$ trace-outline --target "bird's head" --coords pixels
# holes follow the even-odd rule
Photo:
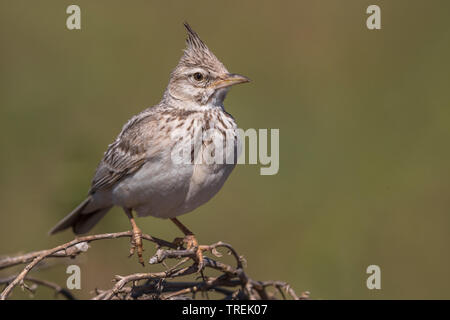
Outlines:
[[[177,66],[171,74],[168,87],[166,92],[173,100],[181,102],[186,105],[200,105],[202,106],[210,104],[221,106],[227,92],[232,85],[242,83],[249,82],[248,78],[241,75],[229,73],[225,67],[203,42],[195,31],[186,23],[184,23],[188,36],[186,41],[187,46]]]

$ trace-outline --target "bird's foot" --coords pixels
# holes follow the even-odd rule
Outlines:
[[[137,252],[139,263],[143,266],[144,266],[144,262],[142,252],[143,254],[144,249],[143,248],[142,237],[142,233],[140,229],[136,228],[132,230],[133,234],[131,238],[131,244],[130,248],[129,257],[130,257],[136,252]]]
[[[195,248],[196,252],[196,256],[194,260],[197,264],[198,268],[198,271],[202,270],[203,266],[203,250],[204,252],[208,249],[203,246],[199,245],[197,240],[193,234],[188,234],[190,235],[187,235],[183,238],[178,237],[174,239],[172,243],[179,249],[184,248],[185,246],[186,250],[190,250]]]
[[[186,243],[186,248],[187,250],[194,249],[195,251],[196,256],[194,260],[197,264],[198,268],[198,271],[201,271],[203,268],[203,251],[206,250],[202,247],[204,246],[199,245],[197,240],[193,234],[189,234],[191,235],[186,235],[183,240],[184,243]]]

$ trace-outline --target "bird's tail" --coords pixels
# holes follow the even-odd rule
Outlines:
[[[85,210],[88,205],[92,200],[91,195],[81,203],[70,213],[57,223],[49,232],[50,236],[51,235],[66,229],[72,227],[74,234],[82,234],[88,232],[91,228],[95,226],[100,219],[111,209],[111,206],[109,207],[102,208],[89,212]]]

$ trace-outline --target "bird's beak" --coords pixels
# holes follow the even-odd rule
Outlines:
[[[210,85],[215,89],[223,88],[228,87],[237,84],[243,83],[250,82],[250,79],[242,75],[236,74],[227,74],[214,82]]]

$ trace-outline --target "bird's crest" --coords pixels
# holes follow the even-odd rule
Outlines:
[[[205,50],[209,51],[209,50],[202,40],[201,40],[199,36],[191,27],[187,22],[184,22],[184,26],[186,29],[188,34],[188,38],[186,39],[187,49],[198,50]]]
[[[186,49],[184,50],[184,54],[179,63],[183,65],[194,66],[203,66],[213,70],[222,70],[226,71],[226,69],[223,65],[218,59],[200,38],[199,36],[186,21],[183,26],[187,29]]]

